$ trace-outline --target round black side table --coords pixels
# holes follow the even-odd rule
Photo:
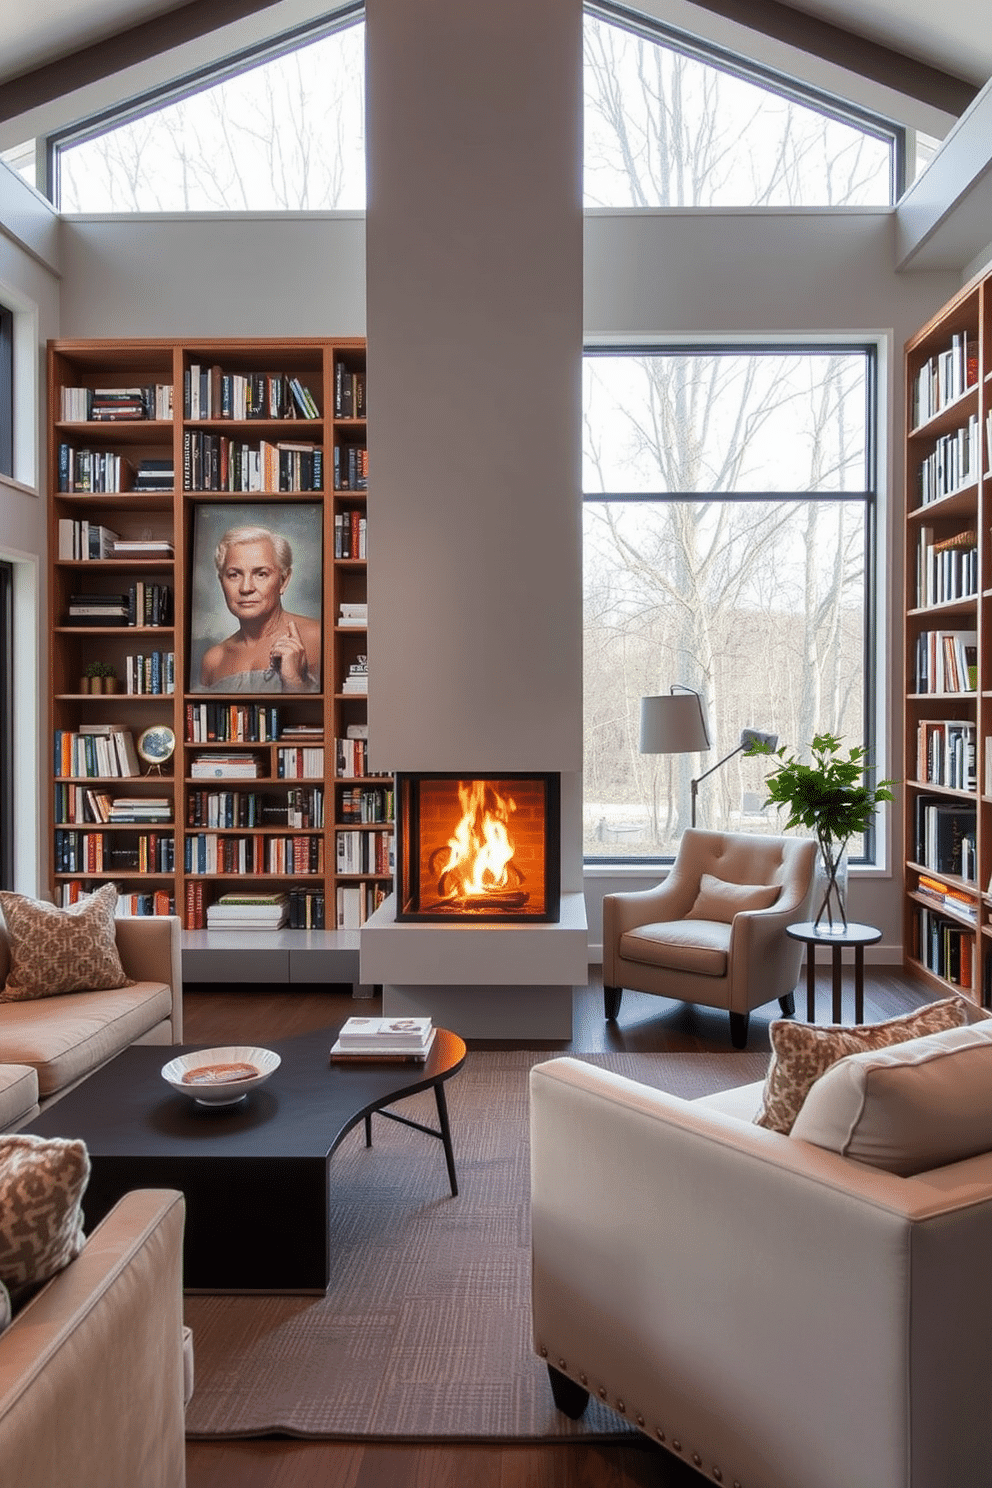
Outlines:
[[[864,1016],[864,947],[881,939],[882,931],[876,927],[852,922],[842,931],[835,933],[823,932],[812,922],[800,922],[786,927],[786,932],[791,938],[804,942],[807,947],[806,967],[807,987],[807,1021],[815,1023],[815,950],[818,945],[832,950],[832,1021],[840,1024],[842,1016],[842,952],[845,947],[854,948],[854,989],[855,997],[854,1020],[856,1024],[862,1023]]]

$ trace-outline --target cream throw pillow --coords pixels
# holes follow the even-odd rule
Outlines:
[[[868,1051],[841,1059],[813,1084],[792,1128],[791,1136],[905,1177],[992,1150],[992,1023],[987,1021],[949,1029],[880,1050]]]
[[[761,1108],[755,1120],[758,1125],[788,1135],[812,1086],[838,1059],[867,1050],[874,1050],[964,1024],[968,1016],[963,998],[951,997],[878,1024],[870,1025],[809,1025],[786,1020],[773,1020],[769,1029],[773,1052],[764,1088]]]
[[[115,911],[118,897],[116,886],[110,882],[66,910],[10,892],[0,892],[0,904],[10,940],[11,964],[0,1001],[22,1001],[78,991],[110,989],[132,984],[123,969],[116,943]]]
[[[743,884],[722,880],[705,872],[701,877],[697,898],[685,918],[731,923],[737,913],[749,910],[760,910],[770,906],[779,898],[780,886],[776,885]]]
[[[81,1199],[91,1170],[86,1145],[78,1140],[44,1138],[26,1133],[0,1135],[0,1280],[9,1290],[15,1310],[41,1284],[64,1268],[81,1251],[84,1241]]]

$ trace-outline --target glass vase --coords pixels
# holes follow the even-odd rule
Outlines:
[[[815,912],[814,921],[817,932],[821,934],[842,934],[847,928],[848,860],[846,846],[821,843],[817,858],[813,902]]]

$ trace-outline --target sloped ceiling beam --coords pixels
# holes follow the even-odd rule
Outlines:
[[[741,25],[760,32],[788,45],[955,116],[963,114],[979,91],[975,85],[886,46],[870,40],[776,0],[693,0],[701,7]],[[939,27],[939,10],[935,4],[934,25]]]
[[[57,59],[0,84],[0,122],[13,118],[136,64],[271,7],[278,0],[193,0],[181,7]]]

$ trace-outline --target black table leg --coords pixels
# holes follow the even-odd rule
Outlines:
[[[806,952],[807,1007],[807,1022],[815,1023],[815,950],[812,943],[807,943]]]
[[[842,948],[835,944],[832,948],[832,1020],[834,1024],[839,1024],[842,1020]]]
[[[438,1081],[434,1086],[436,1103],[441,1139],[443,1144],[449,1180],[452,1196],[457,1196],[458,1190],[446,1099],[442,1082]]]
[[[861,1024],[864,1020],[864,947],[860,944],[855,947],[855,1024]]]

